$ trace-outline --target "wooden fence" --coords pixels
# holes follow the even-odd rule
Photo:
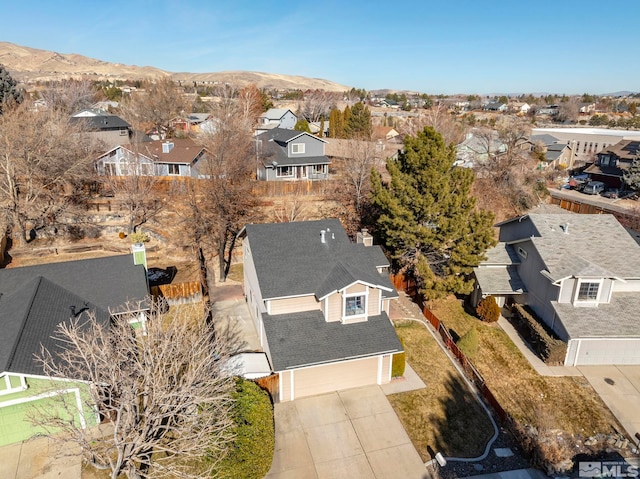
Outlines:
[[[272,375],[265,377],[252,380],[270,394],[273,403],[279,402],[279,374],[272,374]]]
[[[509,417],[508,413],[504,410],[486,384],[485,380],[468,357],[458,348],[449,331],[444,324],[424,303],[422,296],[419,292],[413,279],[408,278],[401,274],[391,275],[391,280],[395,287],[400,290],[405,291],[421,309],[424,317],[438,333],[446,347],[450,350],[460,365],[465,374],[474,384],[480,393],[502,421],[507,421]]]
[[[163,297],[170,305],[192,303],[202,301],[202,291],[200,282],[196,281],[191,282],[187,282],[154,286],[151,287],[151,294],[155,297]]]

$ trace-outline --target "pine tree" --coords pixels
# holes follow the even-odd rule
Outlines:
[[[0,114],[2,114],[4,106],[8,103],[21,103],[23,99],[22,91],[17,89],[17,82],[13,79],[4,65],[0,64]]]
[[[631,165],[629,166],[628,170],[623,172],[624,183],[631,189],[637,192],[640,192],[640,149],[635,157],[632,161]]]
[[[428,126],[415,137],[405,136],[404,148],[397,159],[389,159],[386,166],[392,180],[387,184],[383,184],[381,176],[375,169],[372,173],[372,203],[377,209],[377,221],[378,233],[395,261],[395,265],[415,278],[426,298],[430,299],[452,292],[466,294],[471,292],[473,282],[468,276],[483,258],[484,251],[495,244],[492,213],[476,209],[475,199],[470,193],[475,174],[469,169],[452,167],[456,158],[454,145],[446,145],[441,135]]]
[[[369,108],[360,102],[353,106],[348,117],[345,110],[345,135],[349,138],[364,140],[371,140],[372,128],[371,114]]]
[[[311,133],[308,122],[306,119],[302,118],[297,121],[294,127],[294,130],[299,131],[310,133]]]
[[[351,115],[351,108],[347,105],[344,110],[342,114],[342,136],[339,137],[342,138],[348,138],[348,132],[347,130],[349,123]]]

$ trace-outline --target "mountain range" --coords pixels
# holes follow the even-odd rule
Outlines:
[[[49,81],[70,78],[80,78],[94,80],[147,80],[164,77],[171,77],[174,81],[191,82],[227,82],[241,87],[254,83],[258,88],[275,89],[321,89],[329,91],[345,91],[351,88],[328,80],[298,76],[246,71],[230,71],[205,73],[171,72],[150,66],[141,66],[107,62],[77,54],[65,54],[22,46],[7,42],[0,42],[0,63],[4,65],[15,79],[22,82]]]

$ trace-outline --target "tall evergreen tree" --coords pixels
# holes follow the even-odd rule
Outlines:
[[[308,122],[306,119],[302,118],[297,121],[294,127],[294,130],[299,131],[310,133],[311,133]]]
[[[631,189],[637,192],[640,192],[640,149],[636,156],[633,160],[627,171],[623,172],[624,183]]]
[[[0,114],[3,114],[3,107],[8,103],[21,103],[23,99],[22,92],[21,90],[17,89],[17,82],[12,77],[4,66],[5,65],[0,64]]]
[[[496,243],[492,227],[493,214],[476,208],[475,199],[470,193],[475,174],[469,169],[452,167],[456,158],[454,144],[446,145],[441,135],[434,128],[426,127],[414,137],[410,136],[405,137],[404,148],[397,159],[389,159],[386,166],[392,180],[387,184],[382,182],[381,174],[372,170],[372,203],[377,209],[377,227],[386,247],[391,252],[397,267],[414,276],[426,298],[434,298],[451,292],[464,294],[471,292],[472,284],[469,275],[482,259],[485,251]]]
[[[350,111],[350,115],[347,117],[345,108],[345,132],[347,137],[350,138],[364,140],[371,140],[372,128],[371,113],[368,107],[360,102],[355,104]]]
[[[329,137],[334,138],[342,138],[344,133],[343,120],[343,114],[339,109],[335,108],[330,111],[329,122]]]
[[[351,108],[347,105],[344,110],[342,114],[342,136],[339,137],[341,138],[348,138],[348,127],[351,115]]]

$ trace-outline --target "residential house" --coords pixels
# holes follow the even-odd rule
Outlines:
[[[28,409],[35,405],[45,407],[54,395],[69,395],[77,401],[78,411],[75,420],[84,427],[98,424],[99,418],[95,406],[88,401],[86,393],[87,384],[81,377],[49,379],[35,358],[42,345],[55,354],[63,346],[53,338],[59,324],[64,323],[86,311],[92,311],[100,323],[108,324],[112,315],[122,314],[126,302],[132,302],[140,313],[139,319],[144,322],[144,311],[148,309],[147,297],[148,291],[143,252],[141,256],[124,255],[13,268],[0,269],[0,323],[2,330],[0,337],[0,445],[21,441],[43,431],[27,420]]]
[[[256,136],[257,164],[257,179],[269,181],[298,180],[314,180],[327,179],[329,175],[328,167],[331,162],[325,154],[325,147],[326,141],[306,132],[275,128]]]
[[[314,122],[309,122],[309,129],[311,133],[319,137],[324,138],[328,138],[330,129],[330,123],[328,119],[324,121]],[[320,132],[321,128],[323,130],[321,134]]]
[[[191,139],[183,139],[159,140],[144,143],[123,145],[115,147],[98,157],[95,162],[94,167],[99,175],[124,176],[142,175],[161,176],[176,176],[200,178],[206,177],[206,151],[204,147],[198,144]]]
[[[544,106],[539,108],[536,110],[536,114],[543,115],[553,116],[557,116],[558,115],[560,110],[558,105],[547,105],[549,106]]]
[[[548,134],[543,134],[539,135],[534,135],[530,137],[531,148],[532,152],[536,148],[542,148],[544,155],[544,160],[539,162],[539,169],[554,168],[560,168],[571,169],[574,165],[575,155],[571,146]]]
[[[190,114],[172,119],[169,124],[172,129],[177,132],[181,132],[185,134],[194,133],[211,133],[216,131],[217,127],[217,121],[210,113],[190,113]]]
[[[372,134],[372,140],[392,141],[399,136],[399,132],[392,127],[386,126],[374,126]]]
[[[496,101],[491,101],[484,106],[483,109],[487,111],[495,111],[504,112],[508,110],[507,104]]]
[[[94,137],[103,142],[109,148],[129,143],[133,133],[131,126],[125,121],[117,116],[100,109],[87,109],[77,113],[71,117],[71,124],[80,124],[85,129],[89,130]]]
[[[527,103],[525,102],[517,102],[513,101],[515,102],[510,102],[508,105],[508,109],[513,112],[517,114],[526,115],[532,107]]]
[[[597,160],[583,171],[590,175],[592,180],[604,182],[608,187],[615,188],[620,188],[624,187],[624,172],[628,170],[634,159],[640,157],[640,139],[624,139],[615,144],[608,147],[597,153]]]
[[[487,252],[487,260],[474,270],[477,280],[477,288],[472,297],[472,303],[477,304],[481,297],[494,296],[501,306],[509,300],[528,305],[546,325],[568,344],[565,365],[626,364],[640,364],[640,323],[637,318],[640,307],[640,246],[612,214],[529,214],[499,223],[499,244]]]
[[[373,246],[373,238],[365,231],[358,234],[358,243],[352,243],[338,219],[318,221],[247,225],[242,232],[244,265],[244,292],[262,346],[279,381],[279,402],[332,391],[367,385],[388,383],[391,379],[392,355],[403,350],[388,315],[390,301],[398,296],[388,277],[389,263],[379,246]]]
[[[297,116],[289,109],[275,108],[271,108],[260,116],[258,119],[258,126],[256,129],[256,135],[275,128],[293,130],[298,120]]]
[[[464,141],[456,146],[456,166],[473,167],[484,163],[490,158],[507,152],[507,145],[501,141],[497,132],[493,131],[484,132],[477,129],[472,129],[465,137]]]

